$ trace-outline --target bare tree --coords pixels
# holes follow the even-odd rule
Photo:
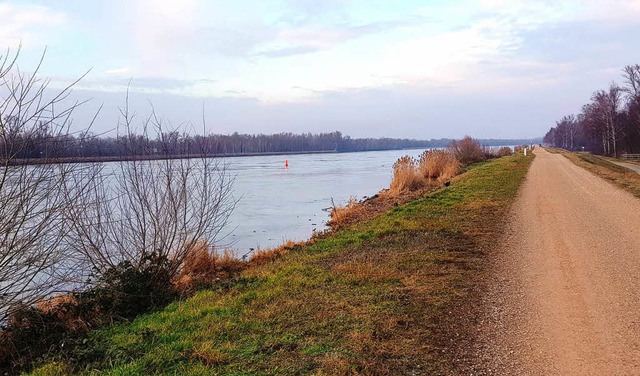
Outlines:
[[[626,66],[623,70],[623,75],[625,79],[625,83],[623,90],[626,94],[628,115],[635,126],[636,131],[640,130],[640,65],[636,64]]]
[[[623,76],[625,79],[625,84],[624,91],[628,93],[632,97],[640,98],[640,64],[635,64],[633,65],[628,65],[623,68]]]
[[[623,135],[622,134],[619,110],[621,106],[622,94],[621,88],[612,82],[608,91],[604,90],[600,90],[593,93],[591,103],[583,107],[583,113],[589,127],[591,133],[600,137],[604,155],[617,155],[618,151],[618,142]]]
[[[205,157],[208,145],[200,145],[202,158],[171,158],[175,137],[165,137],[175,133],[165,132],[165,121],[151,108],[151,115],[141,118],[130,112],[128,102],[121,111],[120,129],[124,130],[123,145],[131,160],[94,166],[98,173],[91,173],[88,177],[79,176],[73,187],[81,186],[84,193],[79,205],[70,214],[69,220],[73,227],[72,245],[86,265],[99,275],[115,267],[120,263],[127,262],[137,268],[143,268],[147,262],[163,262],[163,273],[176,274],[186,254],[201,240],[213,244],[218,240],[236,203],[231,193],[233,178],[219,159]],[[155,150],[149,139],[149,129],[157,132],[158,137],[154,145],[161,145],[161,150]],[[159,160],[143,160],[145,156],[165,153],[166,158]],[[142,133],[136,135],[134,123],[141,125]]]
[[[546,133],[544,139],[546,144],[572,149],[578,147],[578,144],[590,151],[607,155],[618,155],[621,151],[627,153],[639,150],[640,146],[640,64],[624,66],[623,71],[624,83],[622,87],[612,83],[608,89],[594,92],[591,98],[591,102],[583,106],[581,112],[575,117],[565,117]]]
[[[4,321],[21,304],[32,304],[62,287],[70,270],[64,266],[65,252],[61,246],[69,230],[64,219],[65,213],[73,203],[73,197],[65,193],[63,188],[68,180],[83,167],[77,165],[48,163],[33,165],[28,165],[21,160],[25,150],[35,143],[46,142],[48,146],[40,149],[39,159],[48,161],[51,153],[59,146],[46,140],[68,135],[73,112],[81,103],[68,101],[68,97],[77,81],[57,91],[48,88],[51,81],[37,77],[45,54],[44,54],[33,72],[25,73],[18,68],[17,64],[20,48],[14,53],[8,50],[0,59],[0,321]]]
[[[554,131],[548,135],[547,139],[551,138],[554,145],[570,150],[574,150],[577,146],[576,144],[579,131],[578,123],[574,115],[569,115],[563,117],[560,121],[556,122],[556,127],[551,129]]]

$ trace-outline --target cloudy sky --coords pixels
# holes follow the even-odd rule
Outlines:
[[[140,114],[148,110],[148,100],[173,124],[200,119],[204,107],[209,129],[218,133],[245,132],[252,133],[341,131],[354,137],[379,136],[422,138],[458,137],[467,134],[479,137],[540,137],[560,116],[577,111],[593,91],[620,79],[622,66],[640,61],[640,0],[531,1],[302,0],[95,0],[56,0],[22,1],[0,1],[0,47],[15,49],[21,43],[20,69],[31,70],[46,46],[47,54],[41,74],[52,78],[52,87],[61,86],[91,69],[74,94],[80,98],[93,98],[75,122],[80,125],[99,104],[105,104],[95,130],[112,130],[129,81],[132,105]]]

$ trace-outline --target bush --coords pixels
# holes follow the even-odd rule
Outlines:
[[[458,141],[452,141],[448,148],[456,157],[463,165],[468,165],[486,160],[485,150],[478,141],[474,139],[469,136],[465,136],[462,140]]]
[[[417,167],[419,162],[409,156],[405,156],[396,161],[393,167],[393,177],[390,186],[389,193],[393,195],[397,195],[407,191],[413,191],[421,188],[425,186],[426,181],[420,174]]]
[[[105,272],[92,287],[86,290],[45,300],[33,306],[25,306],[13,309],[13,313],[0,333],[0,369],[12,373],[17,373],[26,370],[42,357],[57,357],[63,354],[70,354],[77,348],[84,347],[83,340],[91,329],[103,325],[134,318],[139,315],[163,307],[177,298],[170,276],[171,264],[166,258],[153,254],[145,258],[138,267],[127,261],[121,263]]]
[[[500,157],[509,156],[513,154],[512,148],[504,146],[506,147],[501,147],[497,152],[497,156]]]
[[[388,193],[392,196],[396,196],[402,193],[413,191],[426,187],[433,181],[443,181],[451,178],[458,174],[461,167],[461,163],[455,153],[450,150],[428,150],[421,154],[418,160],[407,156],[402,157],[393,165],[393,178]],[[332,213],[332,219],[339,214],[337,210],[336,213]],[[350,208],[347,206],[343,211]]]
[[[523,150],[529,147],[526,145],[521,145],[519,146],[515,146],[514,148],[514,152],[517,153],[522,153],[525,151]]]
[[[124,261],[104,272],[95,286],[83,292],[75,294],[82,314],[97,312],[106,319],[118,321],[124,319],[130,319],[153,310],[161,308],[176,299],[178,295],[174,292],[171,276],[172,265],[168,258],[152,253],[144,258],[140,264],[134,266],[130,261]]]
[[[7,323],[7,327],[0,333],[0,370],[11,374],[18,373],[30,366],[34,360],[49,353],[57,353],[60,349],[60,345],[68,335],[69,331],[64,322],[59,320],[56,314],[43,312],[34,307],[25,306],[14,309]]]
[[[429,180],[438,180],[440,181],[449,179],[458,174],[461,165],[460,163],[454,154],[447,150],[427,150],[420,156],[419,165],[419,170],[422,177]]]
[[[103,273],[92,287],[86,290],[45,300],[33,306],[24,306],[13,309],[13,313],[0,333],[0,374],[7,372],[12,374],[27,370],[42,358],[56,358],[64,355],[72,361],[79,357],[93,357],[92,348],[86,344],[88,331],[100,326],[134,318],[139,315],[162,308],[182,295],[193,293],[197,290],[237,276],[249,263],[237,259],[227,252],[221,256],[210,253],[205,243],[199,243],[187,253],[176,281],[170,277],[175,267],[167,258],[153,254],[147,257],[138,265],[125,261]]]

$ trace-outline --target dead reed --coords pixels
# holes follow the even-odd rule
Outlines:
[[[180,271],[174,281],[175,288],[181,295],[190,294],[198,290],[222,281],[228,280],[238,275],[247,267],[247,263],[239,259],[231,252],[226,250],[221,254],[215,253],[209,250],[209,246],[206,242],[200,241],[188,251],[182,264]]]
[[[388,193],[392,195],[399,195],[404,192],[417,190],[424,187],[426,183],[424,178],[419,171],[419,161],[414,158],[407,156],[403,156],[394,163],[393,170],[393,176]]]
[[[420,156],[418,168],[422,177],[428,180],[445,181],[457,175],[461,167],[461,163],[457,159],[454,154],[447,150],[427,150]]]
[[[263,250],[259,249],[256,253],[254,253],[249,262],[253,266],[262,265],[273,261],[281,257],[297,247],[301,247],[307,243],[305,242],[298,242],[290,240],[280,246]]]

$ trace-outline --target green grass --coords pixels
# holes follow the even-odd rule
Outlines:
[[[573,163],[614,184],[640,198],[640,174],[611,162],[612,158],[594,155],[587,152],[571,152],[563,149],[547,148],[549,152],[560,154],[566,157]]]
[[[175,303],[160,312],[140,317],[130,324],[113,326],[92,332],[83,351],[73,359],[56,359],[33,373],[41,375],[52,375],[71,371],[82,374],[127,375],[166,374],[211,375],[387,374],[391,375],[417,373],[437,374],[457,371],[453,357],[464,355],[465,348],[473,339],[473,325],[484,274],[487,253],[496,248],[509,206],[515,198],[532,158],[514,155],[474,166],[447,187],[351,228],[333,233],[272,263],[246,271],[240,280],[213,290],[204,291],[185,301]]]

